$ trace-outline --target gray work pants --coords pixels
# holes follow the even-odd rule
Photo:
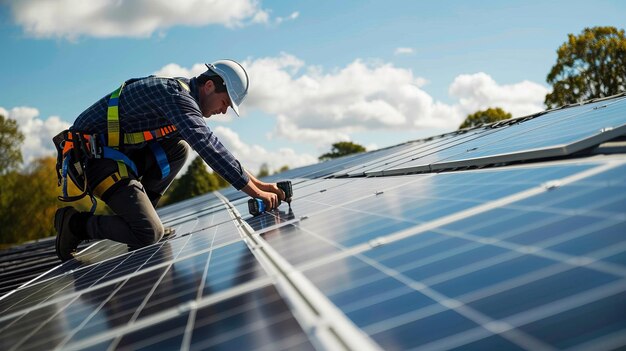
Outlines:
[[[138,175],[133,175],[129,168],[129,177],[119,181],[103,194],[102,199],[116,215],[94,215],[87,220],[87,233],[90,238],[99,239],[108,239],[127,244],[131,248],[137,248],[149,245],[159,241],[163,235],[164,229],[155,209],[158,202],[184,164],[189,152],[189,147],[186,142],[179,138],[172,138],[159,141],[167,157],[170,168],[170,174],[163,179],[160,168],[149,146],[126,154],[137,165]],[[117,162],[109,159],[90,159],[86,168],[88,184],[95,187],[102,180],[117,171]]]

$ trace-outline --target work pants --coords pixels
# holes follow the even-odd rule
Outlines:
[[[162,237],[164,232],[163,226],[155,210],[156,205],[186,161],[189,151],[189,147],[186,142],[179,138],[169,138],[158,141],[165,152],[170,168],[170,173],[163,179],[160,167],[150,147],[144,147],[126,154],[136,164],[138,171],[137,176],[128,168],[129,177],[117,182],[102,195],[102,199],[115,214],[111,215],[94,215],[87,220],[86,230],[89,237],[95,239],[107,239],[127,244],[132,249],[149,245],[159,241]],[[95,186],[102,180],[118,170],[117,162],[110,159],[90,159],[87,165],[86,172],[88,184]]]

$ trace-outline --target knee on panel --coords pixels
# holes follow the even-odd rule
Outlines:
[[[135,230],[134,232],[138,240],[142,247],[145,246],[151,245],[159,241],[163,237],[164,233],[164,227],[160,221],[154,221],[156,222],[151,222],[149,226],[140,230]]]

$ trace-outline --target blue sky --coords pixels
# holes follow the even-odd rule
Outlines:
[[[293,167],[312,162],[335,141],[352,140],[374,149],[455,129],[467,113],[492,106],[500,106],[517,116],[543,110],[543,97],[550,88],[544,79],[556,59],[556,48],[566,40],[568,33],[579,34],[584,27],[606,25],[626,28],[626,1],[319,1],[183,0],[179,1],[145,0],[90,1],[72,0],[2,0],[0,4],[0,44],[2,48],[0,111],[17,120],[27,137],[23,150],[27,160],[51,153],[50,134],[70,124],[79,113],[127,78],[155,74],[194,74],[201,63],[228,57],[243,62],[251,76],[251,95],[244,101],[241,118],[230,116],[208,120],[208,124],[246,167],[254,171],[265,161],[274,169],[286,163]]]

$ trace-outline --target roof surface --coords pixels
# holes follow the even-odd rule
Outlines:
[[[176,233],[154,245],[128,253],[123,245],[107,241],[93,242],[73,260],[54,267],[0,298],[0,346],[1,350],[224,349],[300,350],[305,349],[434,349],[613,349],[626,346],[626,152],[626,97],[622,95],[512,120],[417,141],[295,169],[269,179],[291,179],[294,185],[294,202],[254,218],[247,213],[247,198],[232,190],[204,195],[158,210],[164,224]],[[17,286],[13,280],[5,291]]]

